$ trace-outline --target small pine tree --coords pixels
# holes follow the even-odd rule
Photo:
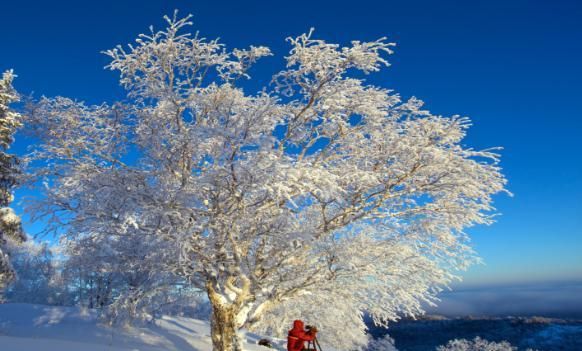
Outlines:
[[[13,136],[17,128],[21,126],[21,115],[10,109],[8,104],[18,101],[18,95],[12,86],[14,75],[12,71],[6,71],[3,75],[0,81],[0,293],[2,293],[5,287],[15,278],[15,274],[9,260],[7,244],[11,241],[19,243],[24,241],[25,237],[22,228],[20,219],[8,205],[13,201],[12,190],[17,183],[19,170],[18,169],[19,162],[17,157],[6,152],[13,141]]]

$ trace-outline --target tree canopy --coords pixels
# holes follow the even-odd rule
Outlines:
[[[371,42],[352,41],[347,47],[315,39],[313,31],[288,40],[291,47],[284,69],[273,75],[272,83],[253,95],[244,91],[241,82],[249,77],[249,68],[271,52],[262,45],[228,51],[222,43],[185,32],[190,18],[172,17],[164,30],[142,34],[132,46],[109,49],[110,69],[120,72],[120,82],[127,90],[127,99],[115,104],[88,105],[65,97],[43,98],[33,104],[27,114],[29,129],[41,142],[30,158],[32,167],[43,195],[31,209],[38,216],[47,216],[50,229],[65,228],[65,235],[74,240],[90,237],[137,237],[162,243],[150,248],[165,251],[164,260],[147,261],[158,269],[184,278],[191,287],[205,291],[212,306],[212,337],[215,350],[239,350],[236,330],[243,327],[258,330],[269,328],[283,335],[291,320],[302,317],[320,324],[328,341],[356,347],[366,342],[364,312],[382,325],[403,315],[416,315],[466,267],[477,260],[464,229],[476,224],[490,224],[493,218],[492,195],[504,191],[505,181],[495,149],[477,151],[461,144],[470,124],[468,117],[432,115],[416,97],[405,100],[391,90],[367,83],[362,77],[385,68],[393,45],[384,38]]]

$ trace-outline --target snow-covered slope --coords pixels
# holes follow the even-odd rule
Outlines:
[[[120,328],[110,328],[100,324],[95,313],[74,307],[59,307],[25,304],[5,304],[0,306],[0,350],[5,351],[116,351],[208,351],[212,350],[208,322],[188,318],[176,317],[164,317],[155,324],[144,327]],[[244,335],[246,341],[245,350],[254,351],[266,351],[270,349],[256,345],[261,336],[248,333]],[[284,350],[283,340],[273,340],[277,350]]]

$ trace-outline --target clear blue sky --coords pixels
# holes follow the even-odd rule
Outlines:
[[[440,1],[353,1],[343,4],[339,1],[216,1],[154,0],[40,1],[19,0],[2,2],[0,24],[0,70],[14,68],[19,77],[14,85],[24,94],[69,96],[92,103],[116,100],[124,95],[117,83],[117,74],[103,69],[109,61],[100,51],[131,42],[151,24],[159,28],[163,23],[161,16],[176,10],[194,15],[195,28],[208,38],[219,36],[230,47],[245,47],[252,44],[270,46],[277,56],[264,60],[254,75],[259,83],[281,68],[283,56],[288,48],[283,38],[307,31],[313,26],[317,37],[341,43],[354,39],[372,40],[385,36],[398,44],[389,69],[370,78],[372,82],[397,90],[405,97],[414,95],[424,100],[434,113],[467,115],[475,121],[465,144],[478,148],[503,146],[503,166],[515,197],[499,196],[495,201],[502,215],[494,226],[471,229],[475,245],[487,264],[470,270],[465,277],[469,284],[582,279],[582,108],[582,2],[554,0]],[[16,150],[21,151],[26,141],[19,140]]]

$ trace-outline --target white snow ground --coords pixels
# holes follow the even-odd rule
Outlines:
[[[163,351],[212,351],[208,322],[182,317],[164,317],[154,324],[143,327],[119,328],[110,328],[101,324],[94,312],[75,307],[60,307],[26,304],[0,304],[0,351]],[[262,337],[251,333],[245,333],[245,351],[267,351],[270,349],[255,344]],[[276,350],[285,350],[283,340],[268,338],[275,343]]]

